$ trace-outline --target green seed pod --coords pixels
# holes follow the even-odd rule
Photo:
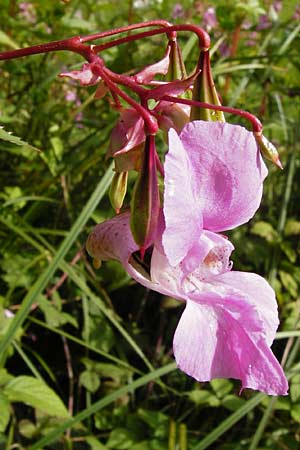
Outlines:
[[[279,154],[275,146],[264,136],[260,133],[254,133],[255,138],[258,145],[259,149],[264,157],[272,162],[276,165],[281,169],[283,169],[279,156]]]
[[[193,91],[193,95],[192,99],[196,101],[202,102],[209,103],[213,105],[221,105],[213,80],[211,70],[209,52],[208,50],[200,53],[198,68],[200,71],[194,83]],[[225,122],[225,118],[223,112],[219,111],[215,111],[205,108],[200,108],[196,106],[191,106],[190,121],[196,120],[215,121]]]
[[[160,204],[156,163],[155,136],[153,135],[147,135],[145,144],[142,167],[134,187],[131,203],[131,222],[130,220],[131,231],[135,241],[140,247],[142,259],[146,249],[151,245],[155,236],[157,226]]]
[[[113,177],[109,192],[109,198],[112,206],[116,211],[118,214],[123,204],[124,199],[127,191],[128,172],[116,172]]]

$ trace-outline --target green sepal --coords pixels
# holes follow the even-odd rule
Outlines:
[[[201,51],[199,59],[198,68],[200,71],[194,83],[192,99],[196,101],[202,102],[209,103],[213,105],[221,105],[213,80],[210,63],[209,50],[205,51]],[[206,108],[201,108],[197,106],[191,106],[190,119],[191,121],[195,120],[216,121],[225,122],[225,118],[222,111],[216,111]]]

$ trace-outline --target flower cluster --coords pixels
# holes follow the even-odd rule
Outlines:
[[[79,81],[81,85],[96,85],[96,98],[108,97],[111,105],[119,111],[120,117],[112,132],[107,155],[115,160],[115,172],[110,191],[111,202],[117,214],[111,219],[97,225],[88,237],[86,248],[97,264],[101,260],[117,259],[136,281],[149,288],[185,302],[185,308],[175,332],[173,350],[178,367],[197,380],[204,381],[222,377],[240,379],[243,388],[257,389],[272,395],[285,395],[289,386],[281,367],[270,348],[278,325],[277,307],[274,291],[263,278],[255,274],[233,271],[230,256],[235,247],[222,233],[250,221],[260,205],[264,179],[268,173],[261,154],[281,167],[277,151],[262,134],[262,124],[248,112],[222,106],[212,78],[209,53],[210,39],[204,30],[193,25],[173,25],[164,21],[152,21],[81,38],[79,37],[6,53],[6,58],[57,50],[70,50],[84,56],[87,61],[80,70],[62,73],[61,76]],[[108,68],[99,54],[112,46],[164,33],[168,39],[163,59],[131,75],[118,74]],[[199,41],[199,60],[192,74],[186,75],[177,38],[177,31],[189,31],[197,34]],[[236,114],[250,120],[252,130],[225,122],[224,113]],[[167,139],[168,149],[161,162],[156,147],[156,133],[161,129]],[[138,172],[128,208],[123,206],[126,201],[128,171]],[[111,36],[129,31],[128,35],[97,45],[85,45],[89,41]],[[147,26],[150,30],[133,32]],[[0,59],[5,59],[5,54],[0,54]]]

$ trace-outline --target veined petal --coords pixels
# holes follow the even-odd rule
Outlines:
[[[130,214],[129,211],[118,215],[97,225],[92,231],[88,237],[86,244],[86,249],[90,256],[98,260],[102,260],[106,261],[111,259],[118,260],[123,266],[129,275],[139,283],[148,288],[166,295],[172,295],[172,290],[167,288],[167,284],[162,285],[155,280],[153,282],[150,278],[150,275],[144,267],[143,263],[138,259],[137,254],[139,247],[134,240],[130,228]]]
[[[218,277],[218,283],[224,283],[229,287],[245,294],[250,298],[253,305],[254,305],[260,316],[264,325],[264,330],[267,344],[271,345],[274,339],[277,328],[279,323],[276,298],[275,297],[275,292],[266,280],[260,276],[254,273],[235,271],[224,273]]]
[[[192,377],[199,381],[209,381],[215,378],[232,378],[241,380],[243,388],[257,389],[271,395],[286,395],[288,387],[287,381],[281,367],[266,341],[263,328],[263,323],[252,304],[248,303],[246,299],[237,295],[226,296],[212,293],[191,294],[176,330],[174,338],[174,354],[179,368]]]
[[[91,257],[106,261],[112,259],[119,260],[124,266],[132,253],[138,250],[139,246],[135,243],[131,233],[129,224],[130,216],[129,211],[118,215],[97,225],[89,235],[86,244],[86,248]]]
[[[195,202],[195,198],[193,190],[193,185],[191,181],[191,174],[193,171],[189,157],[177,133],[172,129],[169,130],[169,150],[165,158],[164,216],[166,225],[162,240],[165,253],[171,265],[176,266],[187,254],[198,241],[202,228],[202,218],[201,205],[200,201]]]
[[[267,169],[260,155],[253,133],[240,126],[218,122],[194,121],[186,125],[180,135],[180,140],[188,156],[190,164],[185,166],[184,171],[188,165],[189,169],[188,176],[190,180],[192,195],[189,205],[200,205],[203,216],[203,228],[213,231],[222,231],[233,228],[246,222],[252,218],[260,203],[262,194],[262,183],[267,174]],[[169,152],[174,153],[179,144],[172,138]],[[182,215],[186,214],[186,208],[182,210]],[[176,215],[180,214],[179,207]]]

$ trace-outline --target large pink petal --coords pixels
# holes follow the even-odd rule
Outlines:
[[[186,125],[180,135],[181,141],[190,161],[189,174],[192,186],[193,196],[188,205],[200,204],[203,215],[203,228],[213,231],[222,231],[233,228],[246,222],[252,218],[260,203],[262,194],[262,183],[267,174],[267,169],[261,157],[253,134],[241,126],[218,122],[194,121]],[[170,143],[170,153],[174,152],[173,146],[179,146],[173,139]],[[186,207],[181,214],[186,214]],[[185,166],[182,170],[187,170]]]
[[[237,271],[231,271],[218,276],[218,283],[226,284],[230,290],[231,287],[249,298],[261,317],[264,325],[264,330],[267,344],[271,345],[274,339],[279,322],[275,292],[266,280],[260,276],[254,273],[241,272]]]
[[[202,228],[202,218],[201,205],[200,201],[195,202],[195,198],[191,181],[191,175],[193,172],[193,168],[189,159],[187,153],[175,131],[172,128],[169,132],[169,151],[166,155],[165,159],[164,202],[164,214],[166,227],[162,239],[165,253],[168,258],[171,265],[175,266],[182,260],[198,241]]]
[[[266,342],[263,329],[263,324],[255,309],[242,297],[222,296],[217,293],[208,293],[206,294],[193,294],[193,300],[187,300],[187,304],[176,330],[174,338],[174,353],[178,366],[186,373],[199,381],[208,381],[215,378],[233,378],[241,380],[243,388],[257,389],[271,395],[286,395],[288,387],[287,381],[280,365]]]

